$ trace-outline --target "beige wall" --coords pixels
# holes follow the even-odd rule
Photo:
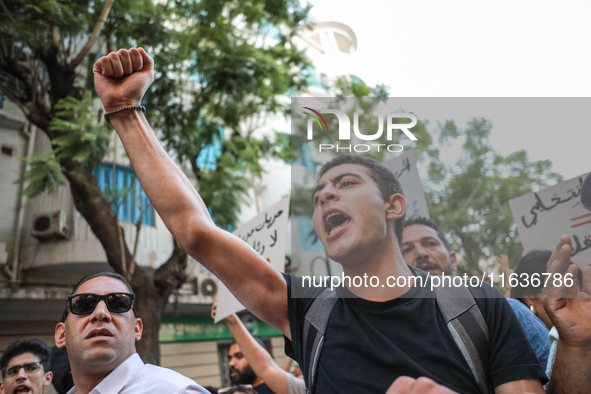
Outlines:
[[[205,342],[187,342],[165,343],[161,343],[161,366],[172,369],[194,380],[199,384],[203,386],[208,386],[221,387],[220,371],[218,359],[218,350],[216,341],[207,341]]]

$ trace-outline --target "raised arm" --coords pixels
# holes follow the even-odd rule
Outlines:
[[[256,342],[236,314],[232,314],[221,321],[227,325],[242,353],[255,373],[259,377],[268,385],[271,390],[277,394],[289,394],[289,389],[287,379],[287,372],[277,365],[269,353]],[[214,302],[211,315],[215,318],[216,303]]]
[[[110,116],[110,121],[121,139],[137,176],[150,201],[182,249],[198,261],[220,279],[244,306],[261,319],[280,330],[289,338],[290,334],[287,312],[287,286],[283,278],[253,249],[237,237],[217,227],[213,222],[203,201],[191,183],[162,147],[141,111],[130,111]],[[128,50],[122,49],[99,59],[93,69],[96,90],[107,112],[134,105],[139,105],[144,94],[154,79],[154,61],[142,48]]]
[[[567,286],[572,283],[563,280],[558,283],[550,280],[544,290],[544,306],[559,334],[559,338],[556,356],[547,393],[551,394],[580,393],[591,393],[591,328],[591,266],[583,269],[583,291],[579,291],[576,286]],[[569,236],[563,236],[551,257],[548,266],[548,272],[552,274],[553,279],[555,274],[563,275],[571,274],[571,279],[577,280],[577,267],[571,263],[572,245]]]

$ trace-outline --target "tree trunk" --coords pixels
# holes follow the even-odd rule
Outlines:
[[[185,270],[188,256],[175,243],[175,248],[169,260],[154,272],[138,267],[132,275],[124,265],[124,261],[131,261],[132,256],[127,245],[120,242],[119,231],[120,227],[118,219],[109,200],[103,195],[91,170],[68,158],[60,162],[70,186],[70,190],[76,207],[85,219],[105,250],[108,263],[119,273],[125,276],[136,293],[140,316],[143,321],[143,338],[137,345],[138,352],[145,362],[158,365],[160,361],[159,340],[160,323],[163,311],[171,293],[177,289],[186,281]],[[24,65],[18,59],[11,57],[0,57],[0,69],[13,80],[20,81],[12,86],[1,85],[0,90],[19,105],[26,115],[28,120],[44,131],[51,140],[63,134],[61,130],[50,130],[49,125],[55,114],[55,106],[60,100],[70,96],[81,99],[85,89],[76,86],[76,70],[59,62],[57,47],[36,49],[33,53],[36,57],[36,61],[28,65]],[[41,100],[32,101],[38,87],[32,76],[37,65],[37,59],[44,63],[47,70],[51,88],[38,97],[50,96],[44,104]]]
[[[160,364],[159,330],[162,313],[167,301],[154,284],[153,277],[145,275],[142,268],[138,267],[139,275],[135,275],[131,283],[138,303],[138,314],[143,323],[143,330],[142,339],[136,343],[136,348],[140,356],[144,362],[156,365]]]
[[[150,275],[146,275],[146,269],[138,266],[130,281],[138,301],[139,315],[143,322],[144,331],[141,339],[136,345],[136,349],[144,362],[156,365],[160,365],[159,331],[163,312],[170,295],[186,281],[185,271],[187,264],[187,254],[179,248],[175,241],[175,247],[170,259]]]

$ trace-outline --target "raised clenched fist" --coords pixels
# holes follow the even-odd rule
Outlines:
[[[132,48],[130,49],[120,49],[119,51],[110,53],[97,60],[93,68],[95,87],[106,111],[109,112],[127,106],[139,105],[144,94],[154,79],[154,60],[141,48]]]

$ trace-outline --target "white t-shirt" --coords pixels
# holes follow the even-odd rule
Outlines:
[[[298,378],[297,378],[291,374],[286,372],[289,394],[306,394],[306,389],[304,379]]]

